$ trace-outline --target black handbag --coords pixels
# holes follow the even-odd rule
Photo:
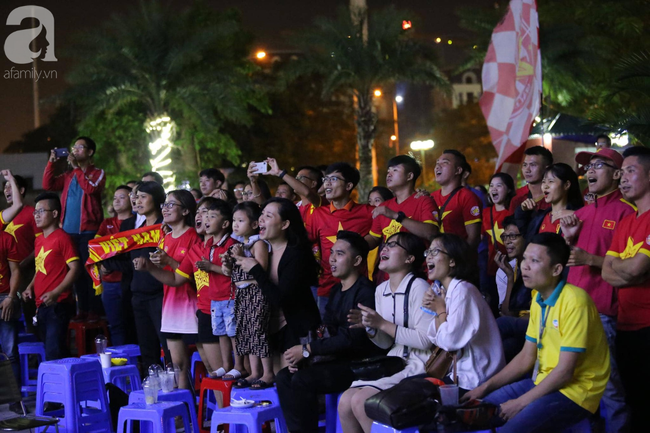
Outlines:
[[[399,430],[432,422],[440,405],[440,398],[438,386],[423,378],[408,378],[393,387],[372,396],[365,401],[364,407],[367,416],[375,421]]]
[[[351,362],[351,368],[356,380],[372,381],[391,376],[403,370],[406,366],[406,360],[408,357],[408,349],[405,345],[402,357],[382,355]],[[416,277],[414,275],[408,283],[405,291],[403,304],[404,312],[404,327],[408,328],[408,318],[409,314],[408,301],[412,285]]]

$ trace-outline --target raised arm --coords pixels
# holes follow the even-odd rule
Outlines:
[[[8,208],[3,210],[0,214],[0,220],[3,224],[7,224],[13,220],[23,208],[23,198],[18,186],[14,177],[9,169],[5,169],[0,172],[4,177],[10,186],[11,190],[12,200],[12,205]]]

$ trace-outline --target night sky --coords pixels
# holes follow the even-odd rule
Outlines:
[[[55,50],[58,62],[40,62],[42,70],[56,71],[57,78],[40,79],[40,95],[42,99],[55,95],[65,88],[65,72],[70,66],[58,50],[69,44],[70,36],[76,32],[94,32],[105,18],[113,14],[121,14],[138,5],[136,0],[44,0],[36,1],[1,0],[0,9],[2,42],[19,27],[4,25],[6,18],[12,10],[20,6],[35,4],[49,9],[55,17]],[[205,0],[206,3],[217,9],[236,7],[242,12],[244,26],[256,34],[258,46],[268,50],[288,48],[285,36],[310,25],[316,16],[334,16],[337,8],[348,3],[344,0]],[[0,151],[33,127],[32,92],[32,83],[30,79],[5,79],[6,72],[13,66],[19,69],[31,69],[31,65],[13,65],[2,52],[0,56],[0,116],[2,128],[0,128]],[[495,0],[404,0],[399,2],[384,0],[368,0],[369,9],[378,8],[391,4],[412,11],[418,16],[421,28],[415,29],[420,33],[443,37],[457,37],[464,33],[458,26],[458,19],[454,11],[460,6],[491,6]],[[181,8],[190,1],[165,1],[176,8]],[[47,122],[48,108],[41,110],[41,123]],[[25,20],[23,28],[30,27]]]

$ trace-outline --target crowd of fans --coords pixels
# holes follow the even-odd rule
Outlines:
[[[144,367],[160,362],[160,350],[185,373],[189,370],[188,345],[196,344],[210,377],[236,381],[235,386],[262,389],[276,384],[288,428],[293,432],[317,432],[319,394],[341,393],[338,412],[344,432],[370,432],[372,421],[363,409],[366,399],[407,379],[426,375],[426,363],[435,347],[455,354],[456,364],[440,380],[458,385],[462,402],[478,398],[498,406],[502,432],[561,431],[605,407],[608,432],[643,431],[643,408],[649,399],[650,373],[645,364],[650,355],[650,149],[635,146],[620,154],[601,136],[597,150],[577,154],[578,169],[555,161],[546,147],[527,148],[521,169],[526,185],[518,189],[509,173],[493,174],[488,190],[467,186],[472,167],[458,150],[445,150],[435,164],[435,178],[441,189],[430,193],[415,188],[422,169],[412,156],[396,156],[388,162],[385,187],[378,186],[357,202],[351,198],[360,178],[358,170],[344,161],[321,167],[303,166],[291,175],[273,158],[249,166],[246,180],[227,179],[214,167],[199,172],[198,189],[165,191],[162,177],[154,171],[115,189],[109,217],[104,219],[105,172],[91,163],[98,147],[90,137],[78,137],[69,151],[67,169],[58,174],[56,164],[62,153],[53,150],[43,176],[43,189],[32,208],[23,201],[28,189],[25,179],[4,169],[6,205],[0,215],[0,346],[11,358],[18,376],[17,339],[21,310],[32,319],[50,360],[70,356],[66,338],[69,321],[96,320],[105,315],[113,344],[139,343]],[[161,230],[158,246],[133,249],[98,262],[101,295],[84,268],[92,239],[145,228]],[[373,381],[356,377],[352,365],[375,355],[402,357],[405,367]],[[282,180],[273,197],[264,177],[275,176]],[[188,374],[181,374],[180,387],[189,388]],[[586,180],[587,189],[581,192],[578,173]]]

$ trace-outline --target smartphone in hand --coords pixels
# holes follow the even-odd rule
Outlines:
[[[262,174],[267,172],[268,170],[268,165],[266,161],[261,161],[263,162],[256,162],[255,165],[255,170],[252,172],[255,174]]]
[[[56,148],[55,150],[54,148],[55,155],[57,159],[63,158],[68,156],[69,154],[69,153],[68,149],[64,148]]]

